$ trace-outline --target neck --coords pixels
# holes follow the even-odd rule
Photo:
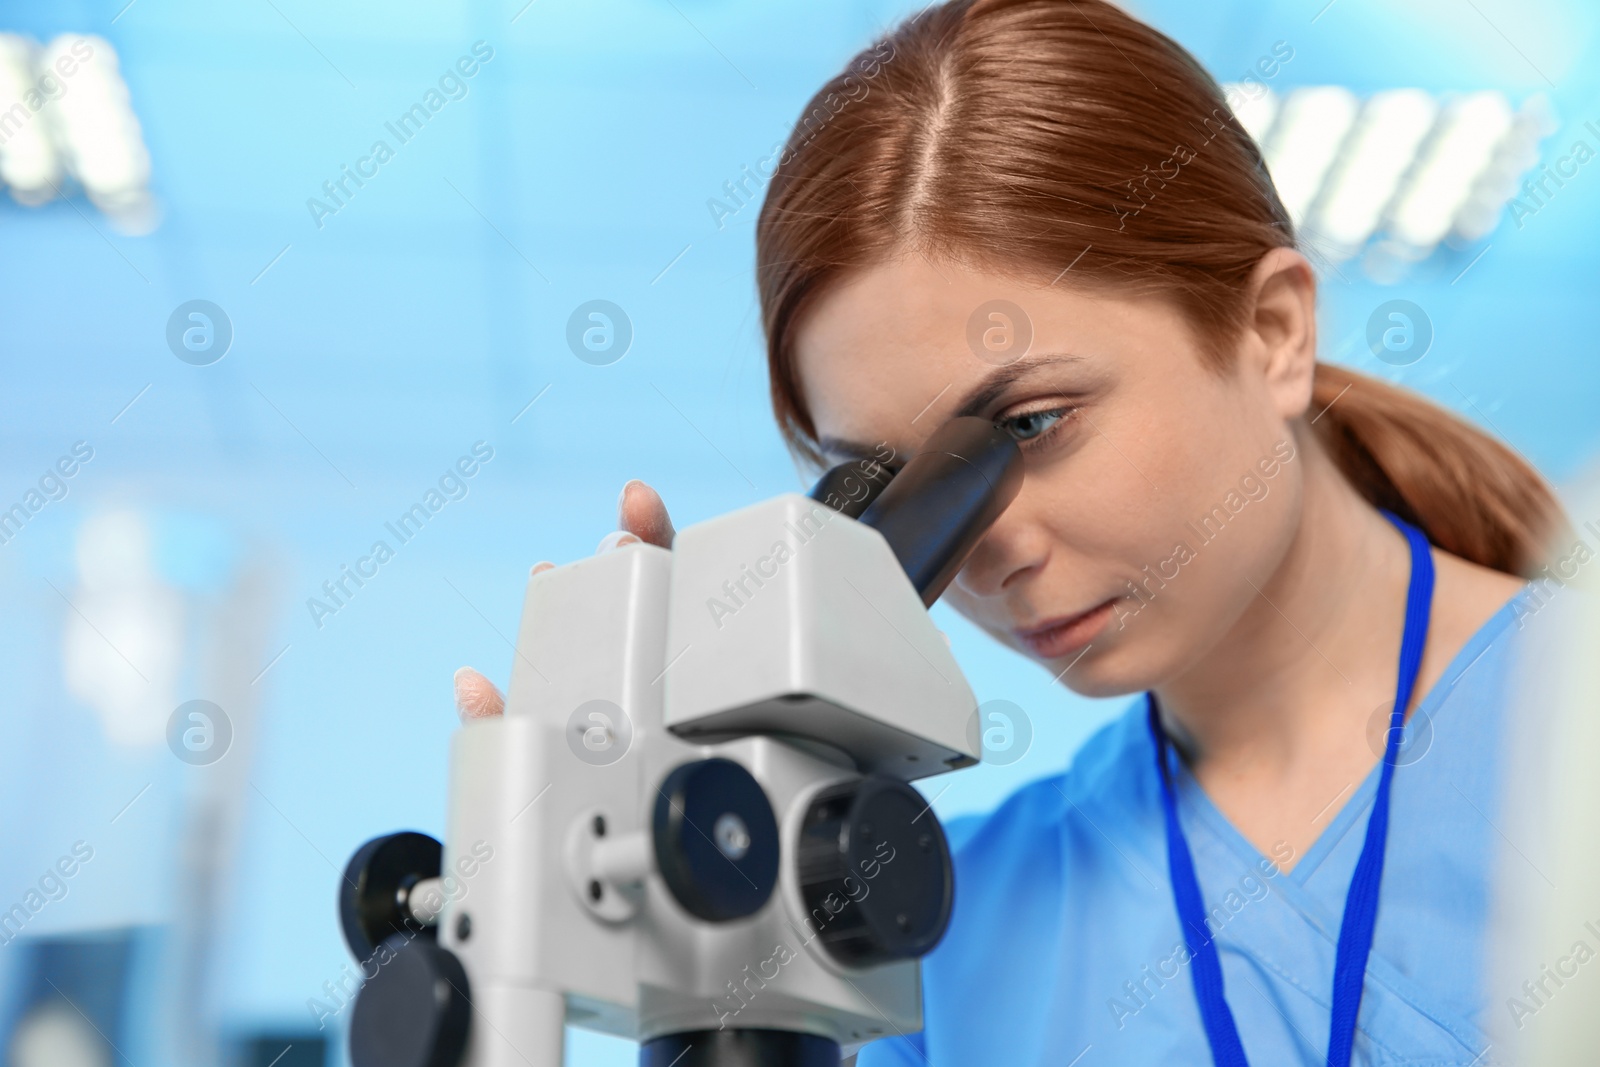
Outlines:
[[[1265,579],[1256,579],[1257,594],[1226,635],[1196,666],[1155,689],[1165,726],[1198,774],[1203,769],[1290,767],[1298,756],[1356,728],[1365,729],[1367,717],[1392,697],[1410,560],[1405,538],[1349,485],[1311,434],[1302,429],[1298,440],[1307,464],[1299,517],[1282,561]]]

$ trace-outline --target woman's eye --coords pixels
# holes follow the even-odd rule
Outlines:
[[[1017,440],[1024,441],[1036,438],[1046,433],[1069,414],[1066,409],[1052,409],[1005,417],[997,420],[1000,427],[1007,430]]]

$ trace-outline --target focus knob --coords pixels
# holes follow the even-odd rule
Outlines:
[[[471,1012],[470,992],[464,967],[452,952],[432,941],[396,933],[378,946],[373,956],[378,968],[357,995],[350,1028],[350,1056],[353,1067],[458,1067],[467,1042]]]
[[[808,925],[826,950],[838,961],[859,967],[920,957],[931,951],[946,932],[953,905],[954,880],[948,845],[941,827],[923,797],[907,784],[884,776],[871,776],[824,789],[812,801],[803,820],[796,859],[801,890],[808,912]]]
[[[721,757],[681,764],[667,776],[657,793],[652,829],[658,869],[675,898],[690,914],[709,922],[727,922],[752,915],[764,906],[776,885],[779,867],[778,829],[771,805],[757,780],[742,765]]]
[[[407,894],[417,882],[441,875],[442,845],[438,840],[419,832],[405,831],[372,839],[357,850],[348,863],[338,888],[338,905],[341,928],[347,944],[356,959],[365,962],[385,939],[396,933],[434,937],[434,930],[412,920],[407,905]]]

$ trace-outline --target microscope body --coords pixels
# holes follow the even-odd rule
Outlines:
[[[558,1067],[565,1023],[639,1040],[645,1067],[837,1067],[840,1057],[869,1040],[922,1028],[918,959],[934,947],[948,923],[954,891],[948,848],[934,813],[907,782],[977,762],[976,699],[925,608],[936,596],[879,529],[813,497],[789,493],[680,531],[671,551],[640,543],[533,575],[528,583],[504,715],[467,722],[452,739],[448,827],[444,846],[413,833],[375,839],[352,859],[340,896],[347,937],[358,957],[375,952],[351,1025],[355,1067]],[[985,499],[1015,495],[1015,478]]]

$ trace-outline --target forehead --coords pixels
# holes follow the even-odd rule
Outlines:
[[[964,399],[996,381],[1069,365],[1087,374],[1101,364],[1132,325],[1123,301],[1085,290],[1020,280],[914,254],[848,275],[818,299],[797,327],[794,350],[799,385],[820,439],[842,439],[869,447],[885,442],[904,456],[945,420],[958,413]]]

